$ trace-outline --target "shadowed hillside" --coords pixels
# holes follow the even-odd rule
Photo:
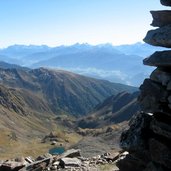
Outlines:
[[[80,115],[85,114],[91,111],[96,105],[100,103],[106,98],[112,95],[112,94],[116,94],[122,91],[134,92],[137,89],[132,87],[119,84],[117,84],[106,81],[94,79],[64,71],[60,70],[53,70],[42,68],[39,69],[36,69],[27,71],[22,69],[0,69],[0,79],[1,77],[0,83],[9,87],[20,89],[27,91],[29,98],[33,94],[39,98],[43,99],[48,107],[46,108],[50,108],[53,113],[59,114],[64,113],[68,113],[74,115]]]
[[[131,94],[126,92],[122,92],[120,93],[112,96],[108,98],[102,103],[97,106],[96,107],[92,113],[82,119],[81,118],[78,122],[78,126],[82,128],[96,128],[114,124],[119,123],[124,121],[128,121],[132,116],[134,114],[139,110],[139,105],[137,101],[137,98],[139,94],[139,92],[135,92]]]

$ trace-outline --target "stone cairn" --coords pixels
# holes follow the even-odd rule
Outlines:
[[[144,59],[143,63],[146,65],[157,67],[152,73],[149,78],[144,80],[144,83],[140,87],[140,92],[139,100],[141,107],[142,112],[135,115],[131,120],[129,124],[130,128],[122,134],[120,143],[122,148],[130,153],[123,159],[118,161],[117,165],[121,171],[171,171],[171,50],[160,51],[162,52],[157,51],[148,58]],[[171,11],[167,10],[161,11],[151,11],[153,21],[151,25],[158,28],[154,30],[149,31],[144,39],[145,42],[151,45],[164,47],[171,48]],[[167,6],[171,6],[171,0],[160,0],[161,4]]]

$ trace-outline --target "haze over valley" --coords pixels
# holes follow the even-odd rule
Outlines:
[[[114,46],[110,44],[93,45],[85,44],[76,44],[69,46],[59,46],[51,48],[45,45],[40,46],[32,45],[27,46],[23,45],[14,45],[0,50],[0,60],[8,63],[20,65],[26,67],[33,68],[44,67],[60,69],[71,71],[80,74],[96,78],[108,80],[114,82],[121,83],[138,87],[146,77],[148,77],[152,69],[142,65],[142,60],[147,57],[151,54],[156,50],[160,51],[164,49],[151,46],[146,44],[140,43],[130,45],[126,45]]]

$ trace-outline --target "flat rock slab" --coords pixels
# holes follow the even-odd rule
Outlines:
[[[80,151],[82,150],[78,149],[70,149],[68,150],[62,154],[62,157],[70,157],[71,158],[76,157],[80,157],[81,156]]]
[[[171,11],[169,10],[164,10],[160,11],[150,11],[151,15],[152,13],[153,21],[151,25],[157,27],[161,27],[171,24]]]
[[[157,29],[148,31],[146,37],[144,38],[144,42],[148,43],[148,44],[156,46],[160,46],[164,47],[171,48],[171,25],[168,25]]]
[[[167,6],[171,6],[171,0],[160,0],[161,4]]]
[[[81,160],[80,160],[77,158],[66,158],[68,157],[60,159],[60,165],[62,168],[71,167],[80,167],[82,163]]]
[[[145,65],[160,67],[170,67],[171,65],[171,51],[158,51],[156,52],[149,57],[144,59],[143,62],[144,66]]]

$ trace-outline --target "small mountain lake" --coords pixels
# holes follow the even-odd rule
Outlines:
[[[50,154],[55,155],[61,154],[65,152],[65,151],[64,147],[55,147],[49,150],[49,152]]]

